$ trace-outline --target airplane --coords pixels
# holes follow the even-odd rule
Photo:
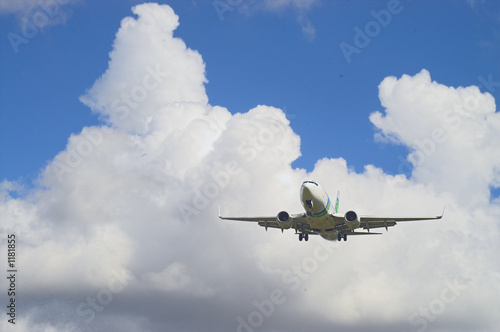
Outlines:
[[[344,214],[338,213],[339,205],[339,193],[337,193],[337,198],[334,206],[325,190],[316,182],[311,180],[307,180],[302,183],[300,191],[300,199],[305,211],[304,213],[290,214],[285,211],[278,212],[277,216],[261,217],[222,217],[219,210],[219,218],[223,220],[229,220],[255,222],[266,229],[275,228],[283,230],[293,228],[298,236],[300,241],[304,240],[308,241],[310,235],[319,235],[323,238],[330,241],[341,240],[347,241],[347,236],[356,235],[368,235],[383,234],[370,232],[371,229],[384,227],[388,232],[388,227],[395,226],[398,222],[441,219],[445,211],[440,216],[430,217],[383,217],[358,215],[355,211],[349,210]],[[359,228],[367,231],[354,231]]]

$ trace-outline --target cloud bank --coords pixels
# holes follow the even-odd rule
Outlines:
[[[201,55],[172,34],[179,24],[177,15],[167,5],[147,4],[132,7],[135,16],[124,18],[116,35],[107,70],[80,99],[102,119],[102,126],[88,127],[68,139],[67,146],[42,170],[37,188],[24,197],[15,196],[16,183],[4,182],[1,187],[2,247],[6,247],[7,234],[16,233],[19,248],[18,265],[23,275],[19,282],[18,331],[222,331],[301,331],[308,329],[319,331],[440,331],[445,330],[494,331],[499,322],[500,268],[496,254],[499,239],[499,199],[490,196],[490,188],[500,186],[499,157],[500,122],[493,97],[475,87],[448,87],[433,81],[425,69],[413,76],[387,77],[379,85],[379,96],[383,110],[369,116],[376,129],[376,139],[409,147],[409,156],[401,165],[411,176],[385,174],[383,170],[367,164],[362,174],[354,172],[343,158],[319,159],[311,173],[290,166],[300,155],[300,137],[294,133],[282,110],[261,104],[245,113],[233,114],[223,107],[210,105],[205,89],[205,65]],[[400,225],[381,236],[351,238],[347,243],[328,242],[318,237],[301,244],[292,232],[266,231],[251,224],[222,222],[217,218],[219,204],[227,215],[253,215],[274,214],[281,210],[301,212],[297,191],[304,178],[315,178],[332,194],[338,189],[342,191],[341,210],[354,209],[364,214],[435,214],[446,204],[444,220]],[[3,331],[12,327],[5,319],[0,322]],[[7,279],[1,280],[0,289],[8,289]]]

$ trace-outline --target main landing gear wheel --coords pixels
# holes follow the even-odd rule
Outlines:
[[[339,242],[343,239],[345,241],[347,241],[347,234],[345,234],[339,233],[338,236],[338,238],[337,238]]]
[[[299,234],[299,241],[303,241],[301,240],[305,239],[303,240],[308,241],[308,234],[300,233]]]

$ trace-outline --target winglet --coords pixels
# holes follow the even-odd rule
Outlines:
[[[219,204],[219,218],[222,219],[221,214],[221,208]]]
[[[441,215],[437,217],[437,219],[441,219],[444,215],[445,210],[446,206],[447,205],[444,205],[443,210]]]

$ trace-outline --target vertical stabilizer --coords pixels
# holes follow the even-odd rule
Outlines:
[[[339,192],[338,190],[337,195],[335,206],[335,213],[338,213],[339,206],[339,202],[340,190]]]

